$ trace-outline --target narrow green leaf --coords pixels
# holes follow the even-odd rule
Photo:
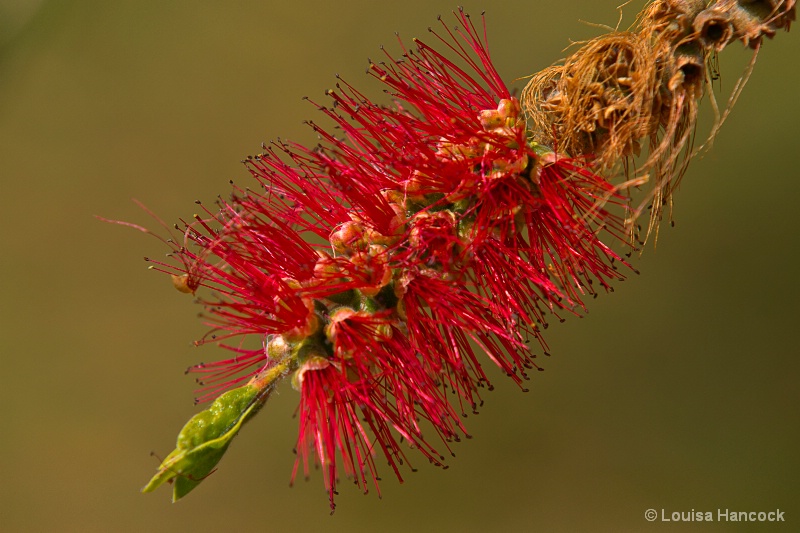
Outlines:
[[[166,482],[173,483],[173,503],[190,492],[212,472],[243,425],[263,407],[278,382],[297,366],[297,359],[288,344],[284,349],[274,349],[278,344],[271,341],[269,352],[275,363],[254,376],[247,385],[228,391],[217,398],[209,408],[195,415],[187,422],[178,435],[176,447],[162,462],[156,473],[141,491],[145,493],[151,492]]]
[[[156,474],[141,491],[146,493],[154,490],[165,482],[174,482],[173,501],[177,501],[191,491],[206,477],[211,473],[226,451],[228,446],[246,420],[264,404],[267,394],[258,395],[265,390],[249,384],[240,388],[229,391],[217,398],[208,409],[197,414],[189,420],[178,435],[176,447],[163,461]]]

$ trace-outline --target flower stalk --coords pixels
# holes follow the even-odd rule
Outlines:
[[[409,445],[431,463],[443,467],[452,442],[468,435],[462,418],[482,404],[481,392],[492,387],[482,365],[481,352],[521,387],[548,348],[542,334],[552,320],[583,313],[586,298],[608,290],[632,269],[623,256],[637,245],[630,228],[644,208],[630,206],[629,188],[652,182],[652,231],[691,157],[698,101],[713,81],[708,65],[725,46],[737,39],[757,51],[762,41],[794,20],[795,2],[655,0],[644,9],[632,31],[614,32],[587,42],[568,59],[533,76],[518,100],[492,66],[484,34],[462,10],[456,14],[460,26],[429,31],[449,55],[416,38],[398,59],[385,52],[384,61],[369,62],[369,74],[383,84],[395,103],[391,106],[375,104],[343,79],[327,94],[329,105],[314,104],[335,125],[334,131],[309,122],[322,141],[314,148],[276,140],[243,162],[260,187],[255,190],[234,186],[231,198],[183,223],[182,238],[169,239],[171,261],[151,261],[153,268],[170,274],[176,290],[199,295],[211,332],[197,343],[215,342],[234,354],[228,359],[187,369],[200,377],[199,401],[214,401],[182,428],[177,445],[143,491],[149,492],[165,482],[174,482],[174,500],[183,497],[211,473],[238,431],[262,407],[279,382],[287,379],[300,396],[297,457],[291,479],[319,465],[333,510],[338,479],[349,476],[365,492],[378,489],[378,462],[385,460],[401,482]],[[644,141],[649,146],[643,164],[635,165]],[[258,348],[245,347],[246,337],[261,340]],[[726,115],[720,112],[713,134]]]

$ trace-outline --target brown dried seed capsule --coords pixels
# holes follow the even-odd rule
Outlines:
[[[731,15],[729,12],[721,10],[717,8],[709,8],[698,14],[693,23],[695,35],[704,48],[708,49],[712,49],[717,52],[721,51],[734,37],[734,28]]]
[[[717,0],[718,7],[730,13],[735,32],[735,37],[741,40],[747,46],[755,48],[760,44],[764,36],[772,38],[778,29],[788,29],[791,23],[795,18],[796,0]]]
[[[784,28],[788,28],[789,23],[795,19],[795,8],[796,0],[737,0],[736,3],[753,17],[768,25],[774,30]]]
[[[668,85],[669,90],[674,92],[681,89],[694,98],[698,98],[702,95],[705,79],[705,66],[706,60],[704,51],[694,42],[679,47],[675,52],[674,57],[674,63]]]

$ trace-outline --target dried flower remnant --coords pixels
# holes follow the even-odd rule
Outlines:
[[[628,231],[633,232],[635,222],[649,202],[653,207],[647,234],[656,229],[662,215],[662,206],[668,203],[692,156],[696,154],[694,138],[699,101],[707,91],[717,114],[709,140],[713,139],[749,76],[764,37],[772,38],[778,29],[788,29],[795,16],[795,0],[653,0],[640,14],[631,31],[616,31],[588,41],[560,65],[553,66],[532,77],[522,94],[522,106],[531,123],[533,139],[574,156],[593,156],[599,167],[613,174],[621,165],[626,170],[634,168],[634,158],[640,154],[643,142],[647,143],[647,157],[636,169],[631,183],[652,182],[652,195],[632,210],[627,219]],[[710,86],[712,79],[710,66],[718,53],[737,39],[754,50],[753,61],[732,93],[726,110],[720,114]]]
[[[174,500],[183,497],[213,470],[241,426],[262,407],[277,384],[286,378],[299,393],[297,456],[292,478],[320,465],[332,509],[340,476],[350,477],[364,492],[378,487],[378,466],[384,459],[400,481],[410,447],[434,465],[444,466],[451,443],[468,434],[462,418],[482,404],[481,391],[492,387],[484,369],[483,355],[521,386],[548,348],[541,334],[549,320],[583,312],[585,298],[609,289],[629,266],[612,246],[629,247],[626,223],[641,211],[629,208],[625,187],[644,182],[643,170],[654,173],[655,221],[690,158],[697,102],[709,84],[708,61],[736,38],[757,51],[762,40],[794,19],[794,2],[686,2],[658,0],[641,12],[634,31],[615,32],[588,42],[567,60],[534,75],[518,101],[491,64],[485,36],[461,10],[455,30],[443,23],[429,33],[449,55],[418,39],[397,58],[386,52],[383,61],[370,63],[368,73],[385,86],[394,103],[379,106],[342,79],[328,94],[328,105],[314,104],[335,126],[338,136],[310,121],[322,143],[312,148],[278,140],[243,162],[260,186],[256,191],[235,186],[231,198],[183,223],[182,238],[169,238],[170,260],[151,262],[154,269],[170,274],[176,290],[198,295],[211,331],[197,344],[216,343],[233,353],[232,358],[187,369],[201,377],[198,402],[214,401],[183,428],[176,447],[144,490],[149,492],[165,482],[174,483]],[[648,142],[648,157],[633,179],[621,172],[641,150],[641,142]],[[260,347],[244,347],[247,338],[259,339]]]

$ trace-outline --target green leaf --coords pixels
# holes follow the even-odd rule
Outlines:
[[[190,492],[206,477],[211,473],[244,423],[262,406],[272,388],[263,389],[251,384],[244,386],[227,392],[216,399],[208,409],[197,414],[189,420],[178,435],[176,447],[162,462],[157,473],[141,491],[146,493],[154,490],[165,482],[173,482],[173,503]]]
[[[268,353],[274,362],[253,377],[247,385],[228,391],[217,398],[209,408],[195,415],[187,422],[178,435],[176,447],[161,463],[156,474],[141,491],[145,493],[151,492],[166,482],[173,483],[173,503],[190,492],[212,472],[243,425],[263,407],[277,383],[297,368],[297,358],[292,346],[278,336],[268,344]]]

